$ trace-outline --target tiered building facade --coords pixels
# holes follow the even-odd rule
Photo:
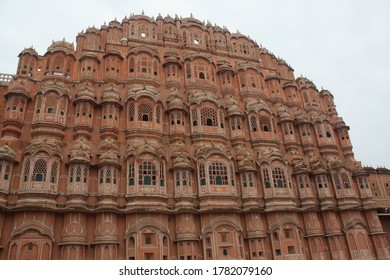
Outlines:
[[[295,79],[292,68],[247,37],[193,18],[150,17],[139,15],[104,25],[99,29],[92,27],[78,34],[76,46],[65,41],[54,41],[43,56],[30,47],[20,52],[17,73],[9,81],[6,75],[0,87],[0,259],[322,259],[389,259],[390,223],[387,214],[390,204],[390,170],[364,168],[355,160],[348,132],[349,128],[337,114],[332,94],[326,90],[319,91],[311,81],[302,77]]]

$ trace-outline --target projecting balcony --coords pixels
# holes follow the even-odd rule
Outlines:
[[[360,201],[357,195],[353,189],[343,188],[339,189],[336,189],[336,196],[338,204],[341,210],[342,209],[346,209],[360,207],[361,205]]]

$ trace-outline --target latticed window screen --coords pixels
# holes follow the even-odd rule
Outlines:
[[[252,116],[250,119],[250,123],[252,131],[256,132],[257,131],[258,131],[257,125],[257,121],[255,116]]]
[[[238,117],[233,118],[236,119],[237,125],[237,129],[240,130],[241,130],[241,126],[242,128],[241,123],[241,119],[242,118]]]
[[[344,186],[346,189],[350,189],[351,187],[350,181],[348,175],[344,172],[341,173],[341,178]]]
[[[190,186],[191,184],[190,180],[190,176],[189,171],[182,171],[182,185],[185,186]]]
[[[252,173],[248,173],[248,177],[249,187],[253,187],[254,186],[253,182],[253,178]]]
[[[323,138],[324,136],[324,129],[322,124],[320,124],[316,125],[316,127],[317,133],[319,138]]]
[[[129,104],[128,111],[128,120],[130,121],[134,121],[135,119],[135,107],[133,102]]]
[[[236,130],[236,118],[231,118],[230,122],[231,124],[231,129],[232,131]]]
[[[265,188],[271,188],[270,177],[269,178],[269,173],[267,168],[263,168],[262,171],[263,175],[263,179]]]
[[[224,163],[218,162],[212,162],[210,166],[209,167],[209,176],[210,184],[213,185],[228,185],[228,173],[227,168]]]
[[[220,122],[220,127],[223,128],[224,128],[224,119],[222,111],[219,112]]]
[[[328,186],[326,175],[317,175],[316,177],[317,187],[320,188],[327,188]]]
[[[254,187],[254,185],[252,173],[246,172],[248,173],[245,173],[241,174],[241,181],[242,185],[244,188],[249,187]]]
[[[164,163],[165,162],[161,161],[160,166],[160,186],[163,187],[165,186],[165,168]]]
[[[82,167],[78,166],[76,168],[76,177],[75,175],[76,179],[76,180],[74,181],[79,182],[81,181],[81,168]]]
[[[266,116],[260,116],[259,120],[260,124],[260,126],[261,130],[267,132],[272,131],[271,129],[271,125],[270,118]]]
[[[153,117],[152,108],[149,104],[141,104],[139,107],[138,116],[138,120],[141,121],[147,121],[151,122],[153,121]]]
[[[242,173],[241,176],[241,180],[243,188],[249,187],[248,186],[247,178],[246,174]]]
[[[285,175],[283,169],[279,167],[277,167],[272,170],[272,176],[273,180],[274,188],[287,188],[287,184]]]
[[[206,181],[205,168],[203,163],[202,162],[199,166],[199,174],[200,184],[201,186],[205,186],[206,185]]]
[[[11,167],[10,163],[6,162],[0,162],[0,180],[3,179],[4,181],[8,181],[10,177]]]
[[[39,159],[35,162],[32,175],[32,180],[38,182],[46,181],[47,171],[47,161],[44,159]]]
[[[180,124],[184,125],[184,121],[182,121],[182,113],[179,111],[177,111],[176,114],[176,124]]]
[[[151,185],[155,186],[156,184],[156,180],[157,176],[155,167],[151,162],[143,161],[139,166],[138,173],[139,171],[138,181],[139,179],[138,184],[141,185]]]
[[[112,183],[116,185],[117,183],[117,176],[118,178],[117,169],[114,167],[112,167],[113,171],[113,179]]]
[[[190,180],[190,176],[189,171],[183,170],[185,171],[176,171],[175,174],[175,182],[176,186],[189,186],[191,185]]]
[[[74,166],[70,167],[69,172],[69,183],[73,183],[74,177],[74,167],[72,167]]]
[[[85,183],[87,183],[88,178],[89,174],[89,168],[88,167],[84,167],[84,171],[83,176],[84,174],[83,181]]]
[[[230,170],[230,175],[231,185],[234,186],[235,186],[235,180],[234,169],[233,164],[230,165],[230,169],[229,172]]]
[[[156,122],[159,123],[160,123],[161,113],[161,111],[160,106],[157,106],[156,109]]]
[[[197,109],[192,109],[192,116],[193,126],[197,126],[198,124],[198,116]]]
[[[207,107],[201,109],[201,125],[204,126],[218,126],[218,119],[216,110],[212,108]]]
[[[341,189],[341,185],[339,175],[337,173],[333,173],[332,175],[334,183],[337,189]]]
[[[50,183],[56,184],[57,183],[58,169],[58,163],[56,162],[54,162],[51,167],[50,179]]]
[[[23,181],[25,182],[29,181],[28,180],[30,169],[30,161],[28,158],[25,162],[25,164],[23,172]]]
[[[105,182],[107,183],[111,183],[112,172],[110,168],[107,168],[106,171],[105,178]]]
[[[130,186],[134,186],[135,184],[135,171],[134,160],[133,158],[129,160],[128,169],[128,185]]]
[[[305,188],[303,187],[309,188],[309,180],[307,176],[308,175],[299,175],[298,178],[298,183],[300,188]]]
[[[41,109],[42,101],[42,95],[38,95],[40,96],[37,96],[36,104],[36,108],[35,112],[38,113],[40,113]]]
[[[104,172],[102,167],[99,171],[99,183],[102,184],[104,183]]]
[[[175,178],[176,184],[174,185],[178,186],[181,186],[181,179],[180,177],[181,173],[180,171],[176,171],[175,174]]]

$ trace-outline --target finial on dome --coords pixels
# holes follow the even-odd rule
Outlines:
[[[142,15],[144,15],[144,10],[142,10]]]
[[[190,17],[193,18],[193,14],[191,12]]]

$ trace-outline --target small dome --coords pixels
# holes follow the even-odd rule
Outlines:
[[[75,51],[74,50],[74,45],[75,44],[67,42],[64,38],[62,41],[52,41],[52,43],[49,47],[47,51],[47,53],[53,53],[59,51],[63,52],[68,55],[70,54],[74,55]]]
[[[1,147],[0,148],[0,159],[4,159],[8,160],[15,161],[15,155],[16,155],[15,151],[8,146],[9,145],[5,145]]]
[[[103,102],[109,102],[120,103],[120,94],[118,90],[113,86],[110,86],[103,92],[102,99]]]
[[[38,52],[37,54],[36,50],[31,47],[25,49],[19,54],[18,58],[19,57],[23,55],[27,55],[36,56],[34,57],[38,58]]]
[[[228,101],[226,102],[227,112],[227,116],[241,115],[242,117],[243,113],[242,115],[241,111],[233,97],[230,97]]]
[[[85,86],[79,90],[77,95],[76,100],[84,100],[95,101],[95,93],[93,89],[87,86]]]
[[[86,31],[85,33],[93,33],[98,34],[99,32],[99,31],[94,25],[93,27],[89,27]]]
[[[291,121],[293,120],[290,114],[285,107],[280,107],[277,111],[278,116],[280,119],[280,121]]]
[[[187,111],[187,108],[182,98],[179,94],[177,89],[174,88],[169,96],[167,101],[168,107],[168,111],[173,110],[183,110]]]

